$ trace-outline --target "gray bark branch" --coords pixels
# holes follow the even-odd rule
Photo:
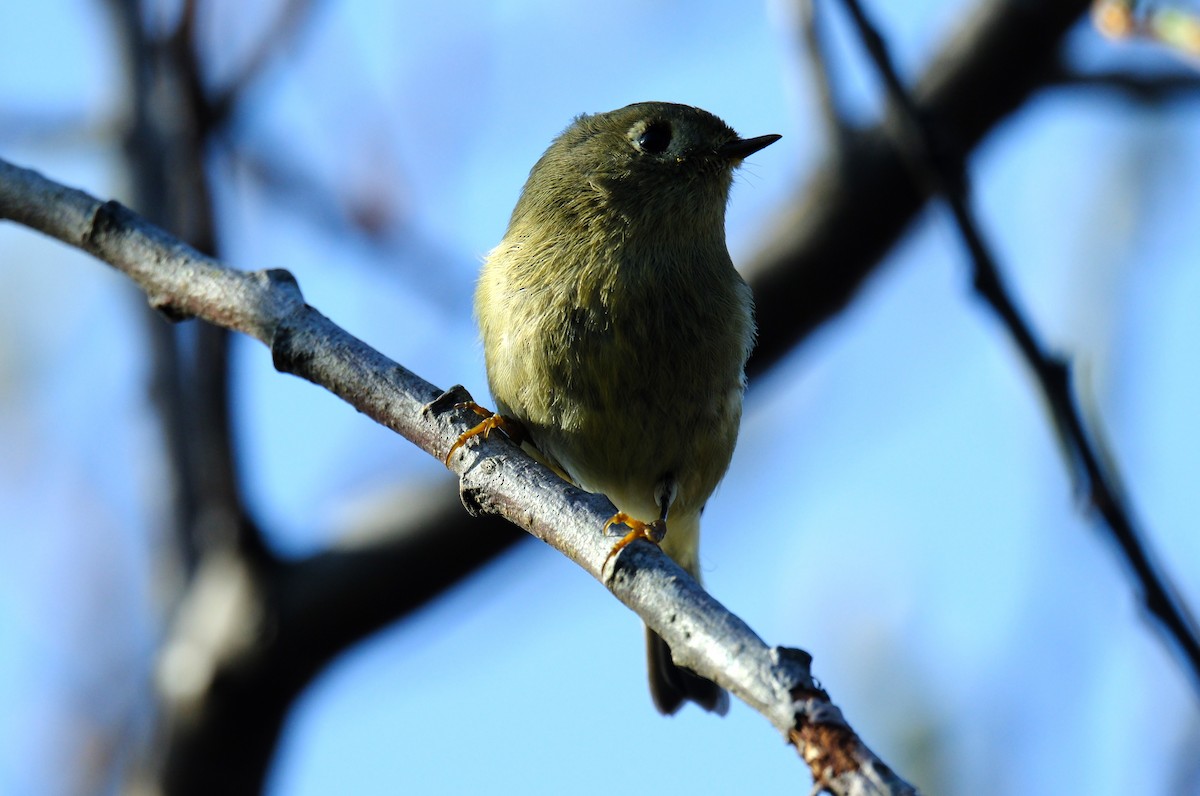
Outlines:
[[[498,436],[466,446],[449,464],[460,477],[463,501],[472,512],[501,515],[559,550],[595,577],[669,643],[680,663],[717,682],[764,716],[798,749],[811,771],[817,787],[833,793],[908,794],[917,792],[866,748],[810,674],[810,656],[798,650],[768,646],[747,625],[717,602],[657,547],[638,541],[605,565],[614,540],[600,531],[615,509],[607,499],[569,485]],[[460,387],[445,393],[346,332],[305,303],[295,279],[282,269],[241,273],[203,255],[114,202],[105,202],[0,160],[0,219],[10,219],[89,252],[132,278],[147,295],[151,305],[175,319],[195,317],[255,338],[270,347],[275,367],[318,384],[435,457],[443,457],[474,416],[453,406],[467,395]]]

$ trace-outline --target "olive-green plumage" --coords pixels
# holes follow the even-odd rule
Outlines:
[[[733,267],[725,241],[724,216],[733,170],[744,156],[776,140],[776,135],[745,141],[717,117],[699,109],[666,103],[640,103],[607,113],[581,116],[554,141],[532,170],[502,242],[489,254],[476,291],[476,310],[484,342],[489,383],[499,413],[520,419],[543,455],[585,489],[606,494],[621,511],[648,522],[668,515],[663,549],[692,574],[698,574],[699,513],[729,466],[740,421],[745,365],[755,334],[750,290]],[[711,683],[672,665],[663,642],[651,640],[651,679],[655,702],[665,712],[674,712],[685,698],[711,709],[722,709],[728,698]]]

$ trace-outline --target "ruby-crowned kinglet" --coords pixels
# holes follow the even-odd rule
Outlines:
[[[744,140],[713,114],[684,105],[650,102],[578,118],[556,139],[532,169],[502,242],[487,256],[474,303],[484,342],[489,383],[499,414],[519,420],[546,461],[583,488],[607,495],[621,512],[615,519],[654,541],[693,576],[697,576],[700,511],[729,466],[739,427],[746,361],[755,338],[751,292],[735,270],[725,243],[724,216],[733,173],[742,159],[779,139],[776,134]],[[673,714],[686,699],[723,714],[729,698],[716,684],[674,664],[665,642],[648,630],[651,692],[659,711]]]

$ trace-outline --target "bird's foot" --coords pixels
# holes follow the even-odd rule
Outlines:
[[[498,429],[502,431],[518,446],[528,438],[528,433],[522,424],[514,418],[494,413],[473,401],[456,404],[454,408],[468,408],[485,419],[480,423],[459,436],[446,455],[444,462],[448,467],[451,458],[456,451],[472,438],[482,435],[485,440],[493,429]]]
[[[658,546],[665,537],[667,529],[665,519],[659,519],[649,523],[638,520],[623,512],[618,512],[605,523],[604,530],[607,534],[614,525],[624,525],[631,529],[614,546],[605,559],[602,569],[606,568],[611,560],[623,549],[637,539],[642,539]]]

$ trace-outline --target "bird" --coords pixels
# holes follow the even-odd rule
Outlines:
[[[579,115],[550,145],[531,170],[501,241],[487,256],[476,287],[475,307],[496,414],[461,436],[449,454],[471,437],[496,427],[519,428],[545,463],[582,488],[606,495],[618,510],[604,527],[628,527],[612,554],[639,537],[655,543],[693,577],[699,578],[699,525],[702,510],[728,468],[737,438],[745,386],[745,365],[755,340],[752,292],[734,266],[726,244],[725,213],[735,169],[748,157],[781,138],[775,134],[743,139],[719,117],[699,108],[667,102],[641,102],[608,112]],[[672,715],[688,700],[722,716],[728,708],[728,694],[716,684],[673,662],[667,643],[647,628],[647,651],[651,696],[660,713]]]

